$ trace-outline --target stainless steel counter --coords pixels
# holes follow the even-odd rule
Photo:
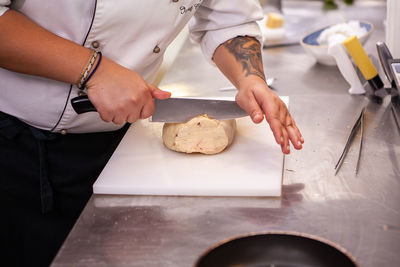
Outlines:
[[[319,65],[298,46],[263,50],[264,63],[267,76],[276,77],[277,95],[290,95],[290,109],[306,140],[302,151],[293,151],[285,160],[282,198],[135,196],[115,196],[93,195],[52,265],[54,266],[191,266],[206,249],[222,240],[252,232],[263,232],[273,230],[297,231],[319,236],[337,243],[354,255],[362,266],[400,266],[400,232],[400,136],[390,111],[388,97],[382,105],[371,103],[363,96],[350,96],[347,92],[348,86],[336,68]],[[188,41],[159,87],[174,90],[174,94],[208,95],[229,95],[235,92],[222,92],[217,89],[231,84],[205,61],[198,46],[192,44]],[[321,11],[319,2],[284,1],[284,12],[303,22],[300,26],[308,25],[310,30],[346,19],[364,19],[375,23],[375,32],[365,47],[368,53],[376,55],[375,41],[384,41],[383,20],[385,16],[385,1],[359,1],[355,6],[326,13]],[[367,105],[364,143],[358,176],[354,174],[357,142],[353,144],[339,173],[334,176],[334,165],[340,154],[351,126],[363,105]]]

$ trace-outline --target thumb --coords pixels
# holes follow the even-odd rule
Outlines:
[[[238,94],[236,97],[236,101],[240,107],[244,109],[250,116],[253,122],[255,123],[259,123],[263,121],[264,117],[264,115],[253,94],[247,97],[245,97],[242,95]]]
[[[151,91],[152,97],[158,99],[166,99],[170,98],[172,92],[164,91],[155,86],[151,84],[148,84],[149,88]]]

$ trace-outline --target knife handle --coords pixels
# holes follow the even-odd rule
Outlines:
[[[383,83],[379,76],[379,74],[377,70],[369,58],[363,47],[356,36],[352,36],[345,40],[343,43],[346,48],[360,70],[366,80],[367,80],[374,92],[384,87]]]
[[[71,98],[71,103],[73,108],[77,114],[80,114],[93,111],[97,111],[96,109],[89,99],[87,95],[82,95],[84,96],[79,96],[72,99]]]

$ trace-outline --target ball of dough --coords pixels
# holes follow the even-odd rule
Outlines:
[[[169,149],[180,152],[191,153],[197,152],[205,154],[216,154],[221,152],[233,142],[236,130],[236,122],[234,119],[221,121],[211,118],[206,115],[201,115],[193,118],[185,123],[165,123],[163,127],[163,131],[162,135],[164,144]]]

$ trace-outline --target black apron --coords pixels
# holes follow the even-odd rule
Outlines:
[[[2,266],[48,266],[51,262],[92,194],[92,185],[112,154],[128,128],[128,124],[118,131],[97,133],[63,135],[34,128],[7,114],[0,112],[0,230],[0,258]]]

